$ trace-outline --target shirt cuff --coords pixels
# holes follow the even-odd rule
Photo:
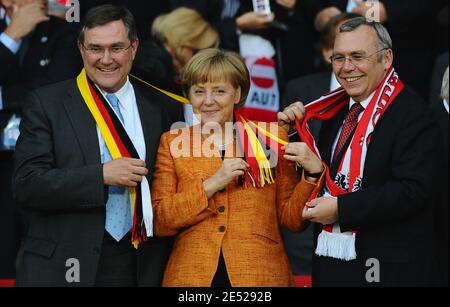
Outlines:
[[[17,42],[6,34],[5,33],[1,33],[0,36],[0,42],[14,54],[16,54],[18,51],[20,47],[21,43],[21,41]]]

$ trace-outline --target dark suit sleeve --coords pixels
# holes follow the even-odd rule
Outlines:
[[[441,161],[438,142],[440,138],[437,125],[432,120],[431,114],[423,107],[412,104],[409,111],[404,109],[404,116],[399,130],[391,132],[397,134],[392,143],[386,146],[393,146],[391,168],[389,178],[384,184],[368,186],[357,192],[338,197],[338,205],[339,223],[343,231],[358,228],[376,226],[386,223],[394,223],[410,216],[416,214],[432,205],[435,181],[439,179],[439,166],[437,161]]]
[[[5,84],[10,76],[11,78],[11,73],[18,69],[18,61],[17,56],[16,56],[5,46],[0,42],[0,85]]]
[[[23,116],[20,128],[20,134],[15,153],[15,173],[13,177],[13,193],[18,204],[25,209],[48,211],[55,210],[74,210],[89,209],[97,207],[103,207],[105,203],[102,165],[98,164],[77,168],[56,168],[57,158],[53,149],[55,133],[51,128],[51,124],[44,108],[37,94],[30,94],[27,99],[27,104]],[[71,162],[65,161],[66,165]]]

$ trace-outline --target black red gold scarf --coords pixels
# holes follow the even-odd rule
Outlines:
[[[120,120],[116,115],[114,111],[92,82],[87,76],[84,68],[77,78],[77,84],[80,92],[98,127],[113,160],[114,159],[124,157],[140,159],[139,155]],[[136,249],[140,243],[147,240],[148,237],[153,235],[153,216],[151,204],[147,201],[147,197],[151,202],[148,182],[144,176],[143,181],[136,187],[130,187],[129,190],[131,196],[132,224],[132,243]],[[143,190],[148,192],[143,194]]]

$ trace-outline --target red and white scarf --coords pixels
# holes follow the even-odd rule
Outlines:
[[[335,179],[330,178],[330,170],[326,165],[326,179],[323,191],[325,196],[329,194],[333,197],[358,191],[362,188],[365,159],[373,131],[386,110],[405,87],[395,71],[391,68],[373,96],[359,121],[350,145],[347,149],[341,161]],[[297,130],[301,138],[318,157],[321,157],[307,124],[311,119],[328,120],[334,117],[343,107],[348,106],[350,98],[342,87],[305,106],[306,116],[302,123],[296,122]],[[318,242],[315,253],[320,256],[330,257],[349,261],[356,258],[355,240],[357,231],[341,232],[337,222],[333,225],[324,225],[323,229],[318,238]],[[317,193],[309,198],[312,199],[317,197]]]

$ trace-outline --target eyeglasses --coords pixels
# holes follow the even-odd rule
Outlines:
[[[133,43],[131,43],[128,47],[116,46],[115,46],[108,48],[103,47],[99,46],[85,47],[87,46],[82,45],[85,50],[89,53],[96,56],[102,56],[105,54],[106,50],[108,50],[110,54],[117,55],[119,55],[125,53],[128,49],[132,47]]]
[[[368,59],[374,55],[379,53],[380,52],[389,49],[387,48],[383,48],[369,55],[355,54],[353,54],[349,56],[339,55],[334,55],[329,58],[332,64],[335,66],[339,67],[344,65],[347,59],[354,65],[356,66],[361,65],[364,61]]]

